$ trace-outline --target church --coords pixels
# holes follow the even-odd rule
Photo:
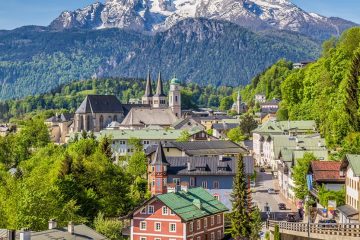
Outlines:
[[[153,126],[164,128],[169,127],[181,117],[181,88],[180,81],[175,77],[170,80],[170,89],[168,95],[165,94],[163,87],[163,81],[160,71],[158,75],[155,94],[153,94],[152,80],[149,71],[146,80],[145,94],[143,95],[141,104],[123,104],[113,95],[88,95],[84,100],[76,111],[74,116],[74,120],[70,128],[72,132],[91,131],[98,132],[110,125],[119,129],[140,129]]]

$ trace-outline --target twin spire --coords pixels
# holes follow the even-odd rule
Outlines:
[[[152,90],[152,83],[150,75],[150,71],[148,71],[146,82],[146,85],[144,97],[162,96],[167,96],[164,93],[163,88],[163,84],[161,76],[161,72],[159,72],[157,82],[156,92],[154,96]]]

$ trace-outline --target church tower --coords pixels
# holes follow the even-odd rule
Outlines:
[[[150,74],[150,71],[148,71],[146,83],[145,93],[142,98],[142,104],[148,104],[152,105],[152,100],[153,96],[152,91],[152,86]]]
[[[167,103],[167,98],[165,94],[164,95],[163,86],[161,75],[161,74],[159,71],[157,83],[156,94],[154,95],[152,99],[153,101],[152,107],[155,108],[165,108],[168,106]]]
[[[163,194],[167,192],[167,168],[169,164],[166,159],[161,142],[159,142],[154,157],[149,165],[149,180],[151,193],[153,196],[156,195]]]
[[[242,102],[241,98],[240,91],[239,89],[236,103],[236,110],[237,114],[241,114],[242,110],[241,109],[241,100]]]
[[[181,117],[181,87],[180,82],[175,76],[170,82],[169,101],[169,106],[174,114],[179,118]]]

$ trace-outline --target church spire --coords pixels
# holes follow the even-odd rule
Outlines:
[[[144,97],[151,97],[153,96],[152,89],[151,79],[150,74],[150,70],[148,70],[146,84],[145,92]]]
[[[159,72],[158,76],[157,85],[156,92],[155,96],[166,96],[163,91],[163,85],[161,76],[161,72]]]

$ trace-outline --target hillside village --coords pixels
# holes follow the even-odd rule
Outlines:
[[[256,94],[253,101],[259,105],[259,111],[249,117],[247,104],[243,102],[240,91],[231,109],[235,114],[208,109],[189,110],[181,108],[181,81],[175,77],[169,81],[170,88],[168,93],[164,92],[162,76],[159,72],[155,86],[148,72],[143,99],[132,99],[133,103],[122,103],[113,95],[87,95],[74,114],[57,114],[45,120],[51,141],[58,145],[66,145],[81,138],[110,139],[112,163],[126,168],[130,159],[140,151],[146,161],[145,179],[149,197],[145,202],[139,203],[129,214],[118,216],[118,221],[123,222],[122,229],[118,229],[123,236],[135,240],[160,239],[223,239],[229,226],[225,216],[234,209],[232,196],[239,160],[244,164],[243,170],[245,183],[249,196],[247,208],[259,208],[263,220],[304,221],[319,222],[327,219],[339,223],[358,223],[360,219],[359,195],[360,196],[359,171],[360,155],[346,154],[340,162],[331,160],[332,151],[327,148],[325,139],[321,137],[316,122],[312,120],[282,121],[276,120],[280,99],[266,99],[265,94]],[[70,222],[67,227],[59,228],[56,219],[49,219],[49,230],[36,232],[24,229],[20,231],[0,230],[0,237],[7,239],[42,239],[46,236],[66,239],[69,235],[81,239],[107,239],[103,235],[81,224]],[[230,132],[238,129],[249,129],[248,133],[244,138],[239,141],[229,138]],[[307,160],[308,167],[301,170],[305,180],[299,183],[299,170]],[[12,131],[5,125],[0,128],[3,137]],[[299,188],[308,188],[310,195],[301,197]]]

